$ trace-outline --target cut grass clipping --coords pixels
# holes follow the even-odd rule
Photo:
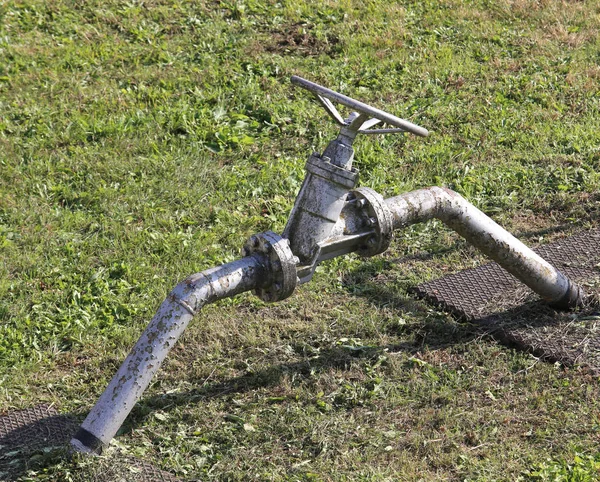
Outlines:
[[[431,185],[448,185],[532,245],[548,241],[555,235],[597,225],[599,208],[600,136],[600,7],[597,2],[448,0],[444,2],[262,1],[24,1],[0,5],[0,409],[7,411],[47,404],[82,421],[169,290],[186,275],[235,259],[247,236],[270,229],[281,233],[304,174],[304,161],[313,150],[321,151],[337,130],[309,96],[289,85],[289,76],[300,75],[431,129],[429,139],[390,135],[356,141],[361,183],[389,196]],[[265,305],[249,293],[207,308],[185,334],[109,449],[144,461],[181,478],[290,481],[443,480],[597,480],[600,409],[597,377],[583,369],[549,364],[499,344],[408,294],[409,287],[484,261],[477,253],[438,223],[428,223],[400,231],[388,253],[365,261],[349,256],[322,264],[314,279],[281,304]],[[27,460],[17,480],[89,480],[97,462],[41,453]]]

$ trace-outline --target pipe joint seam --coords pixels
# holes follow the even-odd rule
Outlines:
[[[265,267],[266,274],[265,282],[255,288],[253,292],[262,300],[268,302],[279,301],[291,296],[297,285],[297,278],[296,265],[299,259],[291,252],[289,240],[278,235],[271,231],[250,236],[242,250],[243,257],[257,256]]]
[[[561,310],[566,310],[574,308],[583,306],[585,302],[585,294],[583,290],[579,285],[574,283],[567,278],[568,286],[567,290],[562,298],[557,301],[550,304],[550,306],[556,309]]]
[[[358,247],[358,252],[361,256],[370,257],[384,252],[389,248],[393,235],[393,228],[394,228],[392,212],[381,195],[372,189],[366,187],[362,187],[349,192],[348,200],[359,206],[358,216],[363,219],[362,224],[373,230],[373,234],[367,238],[365,242]]]

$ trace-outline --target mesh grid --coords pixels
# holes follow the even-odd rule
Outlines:
[[[10,411],[0,415],[0,481],[13,481],[25,473],[45,456],[54,452],[65,455],[70,441],[80,425],[74,417],[59,414],[53,406],[39,405],[30,409]],[[129,482],[176,482],[180,479],[145,462],[134,458],[116,454],[109,457],[94,458],[89,465],[79,474],[75,474],[81,481],[92,482],[121,482],[125,480]]]
[[[577,364],[587,365],[596,371],[600,370],[600,319],[597,306],[590,306],[574,315],[557,312],[540,302],[534,293],[495,263],[489,263],[476,268],[468,269],[418,286],[413,290],[417,295],[450,312],[456,317],[489,327],[501,341],[512,344],[554,361],[559,361],[570,365]],[[536,248],[537,253],[582,286],[587,294],[600,295],[600,229],[594,229]]]
[[[20,474],[27,470],[35,455],[44,454],[67,445],[78,424],[74,419],[68,416],[60,415],[55,408],[47,405],[40,405],[33,408],[8,412],[0,415],[0,480],[13,480]]]

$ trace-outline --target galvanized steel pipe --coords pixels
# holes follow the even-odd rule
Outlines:
[[[97,452],[113,438],[137,401],[147,387],[169,352],[187,327],[192,319],[204,305],[259,287],[270,277],[266,267],[259,256],[247,256],[242,259],[192,275],[176,286],[162,304],[154,317],[71,441],[72,446],[78,451],[90,453]]]
[[[554,306],[558,308],[570,308],[580,305],[583,301],[584,294],[580,287],[571,281],[562,273],[505,230],[461,196],[450,189],[437,187],[429,187],[384,200],[393,215],[393,229],[399,229],[408,225],[437,218],[460,235]]]
[[[341,127],[339,138],[330,143],[322,156],[314,154],[307,163],[307,174],[282,237],[270,231],[252,236],[243,248],[244,258],[194,275],[177,285],[164,302],[81,426],[71,442],[76,451],[92,453],[97,452],[112,439],[191,320],[205,304],[252,289],[264,301],[279,301],[291,295],[298,282],[309,281],[318,262],[357,250],[366,257],[383,252],[389,245],[393,230],[434,218],[439,219],[545,299],[559,307],[572,307],[582,303],[583,293],[578,286],[458,194],[448,189],[436,187],[423,189],[385,200],[378,193],[366,188],[354,189],[358,174],[352,167],[353,153],[352,142],[358,133],[373,134],[408,131],[424,137],[429,133],[423,128],[298,77],[293,77],[292,82],[311,91]],[[343,120],[333,105],[332,101],[356,110],[348,119]],[[384,122],[397,128],[370,129],[379,122]]]

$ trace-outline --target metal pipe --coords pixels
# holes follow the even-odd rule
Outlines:
[[[450,189],[437,187],[429,187],[384,200],[393,214],[393,228],[398,229],[408,225],[437,218],[460,235],[554,306],[558,308],[571,308],[582,304],[584,296],[583,290],[563,274],[458,194]]]
[[[147,387],[169,352],[187,327],[190,321],[204,305],[262,286],[271,277],[264,259],[256,254],[230,263],[192,275],[176,286],[162,304],[156,314],[71,441],[72,446],[79,452],[96,453],[113,438],[137,401]]]

